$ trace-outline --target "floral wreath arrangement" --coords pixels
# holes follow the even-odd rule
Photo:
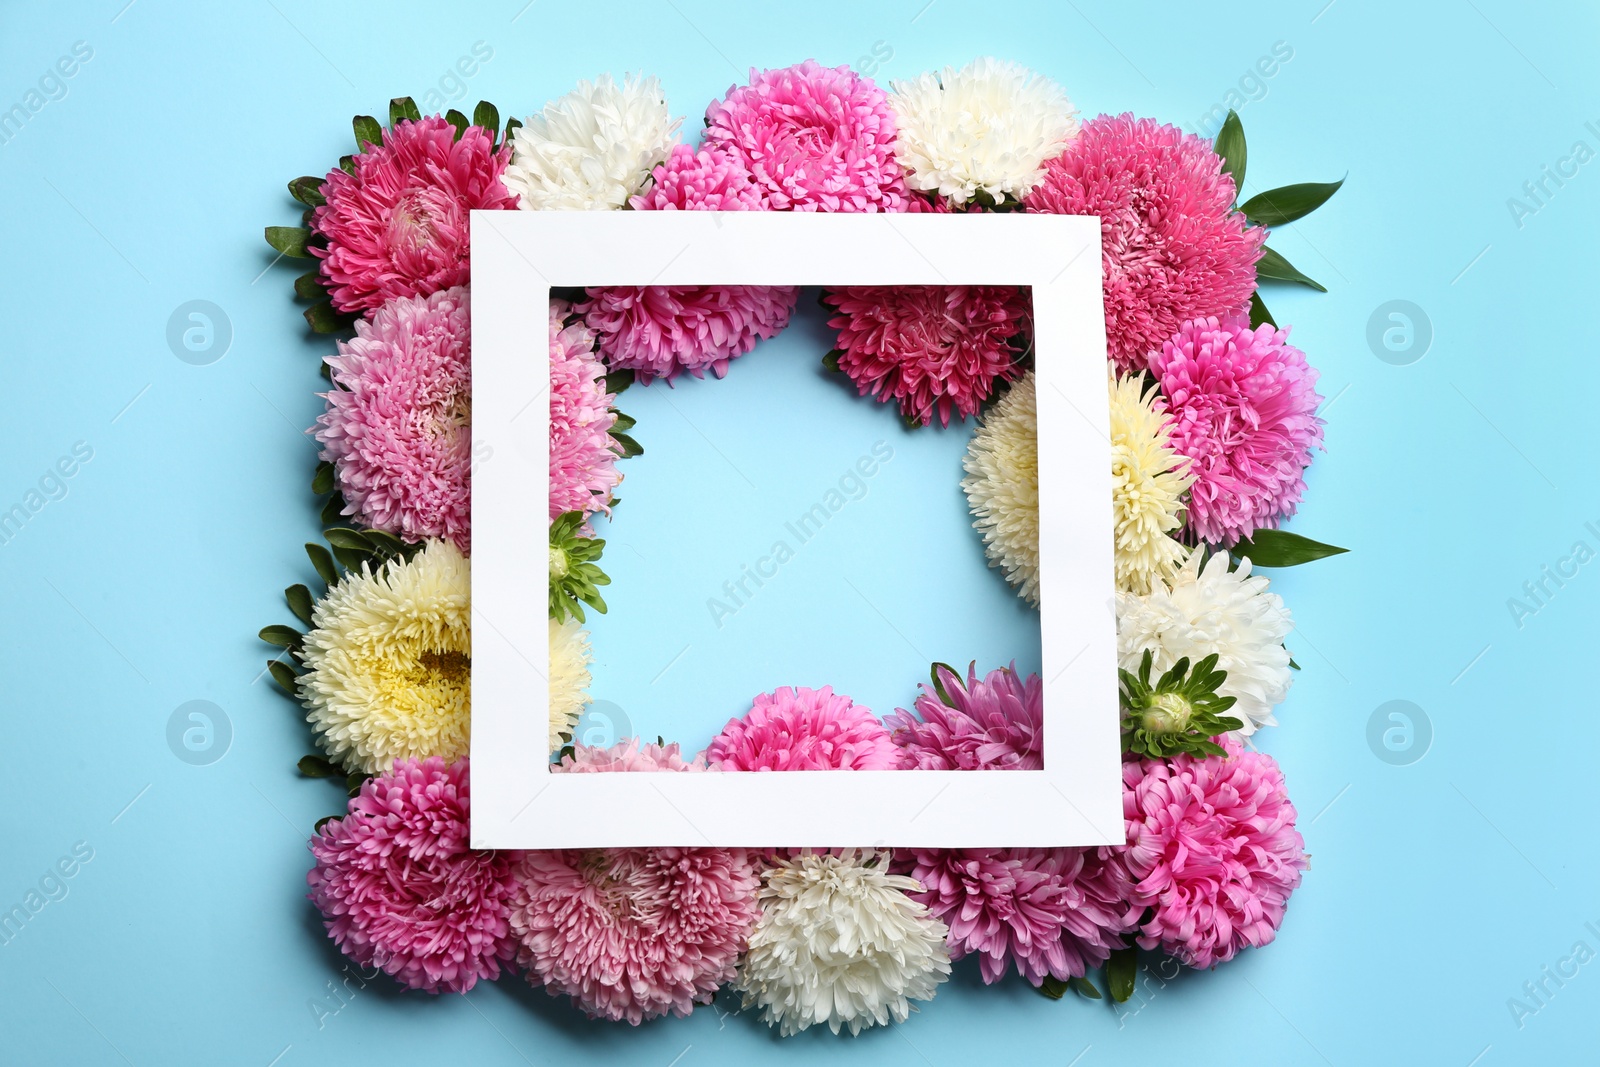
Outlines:
[[[851,1031],[904,1019],[950,975],[951,961],[977,955],[986,984],[1016,973],[1050,997],[1129,998],[1143,952],[1205,970],[1273,940],[1308,861],[1279,765],[1247,744],[1291,687],[1290,612],[1256,568],[1293,565],[1343,551],[1278,529],[1296,511],[1322,430],[1316,372],[1268,314],[1257,285],[1275,280],[1322,288],[1265,245],[1268,231],[1320,206],[1340,183],[1287,185],[1237,203],[1247,161],[1243,128],[1232,113],[1213,142],[1131,114],[1081,120],[1059,85],[1012,63],[983,59],[881,88],[848,68],[806,63],[757,73],[708,108],[700,144],[683,144],[655,78],[599,79],[502,128],[495,106],[424,117],[407,97],[391,102],[388,123],[355,118],[356,149],[324,177],[290,181],[304,224],[265,231],[280,255],[317,261],[294,284],[313,332],[344,336],[322,364],[327,408],[314,427],[325,542],[305,547],[325,592],[291,584],[285,598],[303,627],[267,626],[259,636],[286,651],[268,665],[277,683],[305,709],[319,752],[299,761],[302,774],[343,780],[347,809],[316,824],[308,893],[342,952],[414,990],[461,993],[512,970],[594,1017],[636,1023],[708,1004],[725,984],[785,1036],[817,1024]],[[473,210],[1055,211],[1101,218],[1113,480],[1126,846],[1085,848],[800,850],[637,848],[513,852],[469,846],[471,364],[468,213]],[[604,612],[602,550],[590,519],[617,506],[618,462],[642,452],[615,401],[630,384],[714,374],[787,325],[800,295],[795,287],[608,287],[557,292],[550,318],[549,739],[560,773],[1042,768],[1042,681],[1009,665],[983,673],[936,664],[913,702],[883,719],[827,686],[762,693],[698,754],[634,738],[596,747],[575,736],[590,682],[586,610]],[[975,422],[962,483],[990,562],[1028,603],[1039,603],[1036,424],[1028,292],[999,286],[829,288],[820,297],[839,339],[823,363],[916,427]]]

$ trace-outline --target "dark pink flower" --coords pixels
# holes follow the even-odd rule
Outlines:
[[[771,338],[788,325],[800,291],[794,286],[623,286],[588,288],[588,299],[574,306],[597,339],[600,352],[610,370],[633,369],[643,385],[660,376],[669,381],[685,370],[698,378],[708,369],[718,378],[725,376],[730,360],[750,351],[758,340]]]
[[[1010,769],[1042,770],[1042,682],[1037,674],[1023,679],[1013,665],[992,671],[980,682],[972,664],[966,681],[941,664],[934,669],[948,701],[930,684],[924,684],[914,705],[915,713],[899,708],[885,720],[895,743],[904,748],[915,769],[934,770]]]

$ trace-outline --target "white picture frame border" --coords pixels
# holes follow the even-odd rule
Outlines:
[[[471,842],[477,848],[876,846],[958,848],[1108,845],[1124,843],[1116,665],[1109,427],[1099,219],[1045,214],[919,215],[662,211],[576,212],[472,212],[473,433]],[[596,285],[1020,285],[1032,287],[1038,419],[1041,632],[1044,696],[1043,771],[853,771],[561,774],[548,770],[548,502],[549,431],[547,326],[551,286]]]

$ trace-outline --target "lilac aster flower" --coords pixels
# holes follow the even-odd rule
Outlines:
[[[924,684],[912,712],[901,708],[885,719],[895,743],[903,747],[916,770],[1042,769],[1042,682],[1037,674],[1023,679],[1012,666],[995,670],[980,682],[972,665],[966,682],[943,664],[935,666],[935,675],[945,697],[932,685]]]

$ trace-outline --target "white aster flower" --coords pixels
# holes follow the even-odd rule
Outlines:
[[[351,769],[375,775],[390,770],[395,760],[440,756],[449,761],[468,754],[470,724],[470,564],[452,542],[433,539],[408,561],[397,557],[376,569],[347,574],[313,608],[313,629],[303,640],[302,663],[308,668],[298,685],[310,721],[327,756]]]
[[[1229,714],[1244,721],[1238,733],[1247,737],[1262,725],[1276,725],[1272,709],[1285,698],[1292,682],[1289,654],[1282,643],[1293,629],[1292,617],[1279,596],[1268,591],[1269,579],[1251,573],[1251,562],[1243,560],[1236,571],[1228,571],[1228,553],[1216,553],[1201,566],[1201,551],[1192,552],[1169,582],[1162,581],[1149,595],[1117,593],[1118,645],[1119,666],[1137,672],[1145,649],[1153,653],[1152,677],[1168,669],[1180,658],[1187,657],[1192,664],[1215,652],[1218,656],[1217,668],[1228,672],[1219,694],[1238,698]]]
[[[589,666],[593,658],[587,634],[573,617],[563,621],[549,620],[549,744],[552,752],[558,750],[570,740],[577,724],[590,700],[587,690],[591,682]]]
[[[897,117],[896,155],[912,188],[935,193],[959,205],[974,199],[981,190],[996,202],[1008,195],[1019,201],[1042,176],[1046,161],[1062,153],[1080,129],[1076,110],[1060,85],[1017,64],[984,56],[959,70],[948,67],[938,74],[924,73],[914,80],[893,82],[889,99]]]
[[[904,1021],[912,1009],[910,1000],[929,1000],[950,974],[946,926],[906,894],[921,888],[912,878],[888,874],[889,851],[849,851],[839,855],[800,855],[764,872],[758,900],[762,916],[751,934],[735,985],[743,994],[744,1007],[760,1006],[763,1020],[787,1036],[825,1022],[835,1034],[847,1026],[853,1036],[866,1027]]]
[[[1002,568],[1006,578],[1031,605],[1039,603],[1038,492],[1036,399],[1034,376],[1031,371],[1018,380],[983,418],[971,441],[962,465],[968,473],[962,482],[977,529],[982,532],[991,566]]]
[[[1157,581],[1171,578],[1185,555],[1185,548],[1169,534],[1181,525],[1182,497],[1194,478],[1187,471],[1187,461],[1170,447],[1165,403],[1153,387],[1146,392],[1142,376],[1130,375],[1119,379],[1113,375],[1110,380],[1110,423],[1112,454],[1115,579],[1118,589],[1139,594],[1148,593]]]
[[[619,209],[644,187],[655,166],[664,162],[677,142],[679,119],[670,118],[658,78],[628,76],[619,87],[608,74],[593,82],[581,81],[574,91],[546,105],[541,113],[530,116],[513,134],[513,156],[501,179],[525,209]]]

